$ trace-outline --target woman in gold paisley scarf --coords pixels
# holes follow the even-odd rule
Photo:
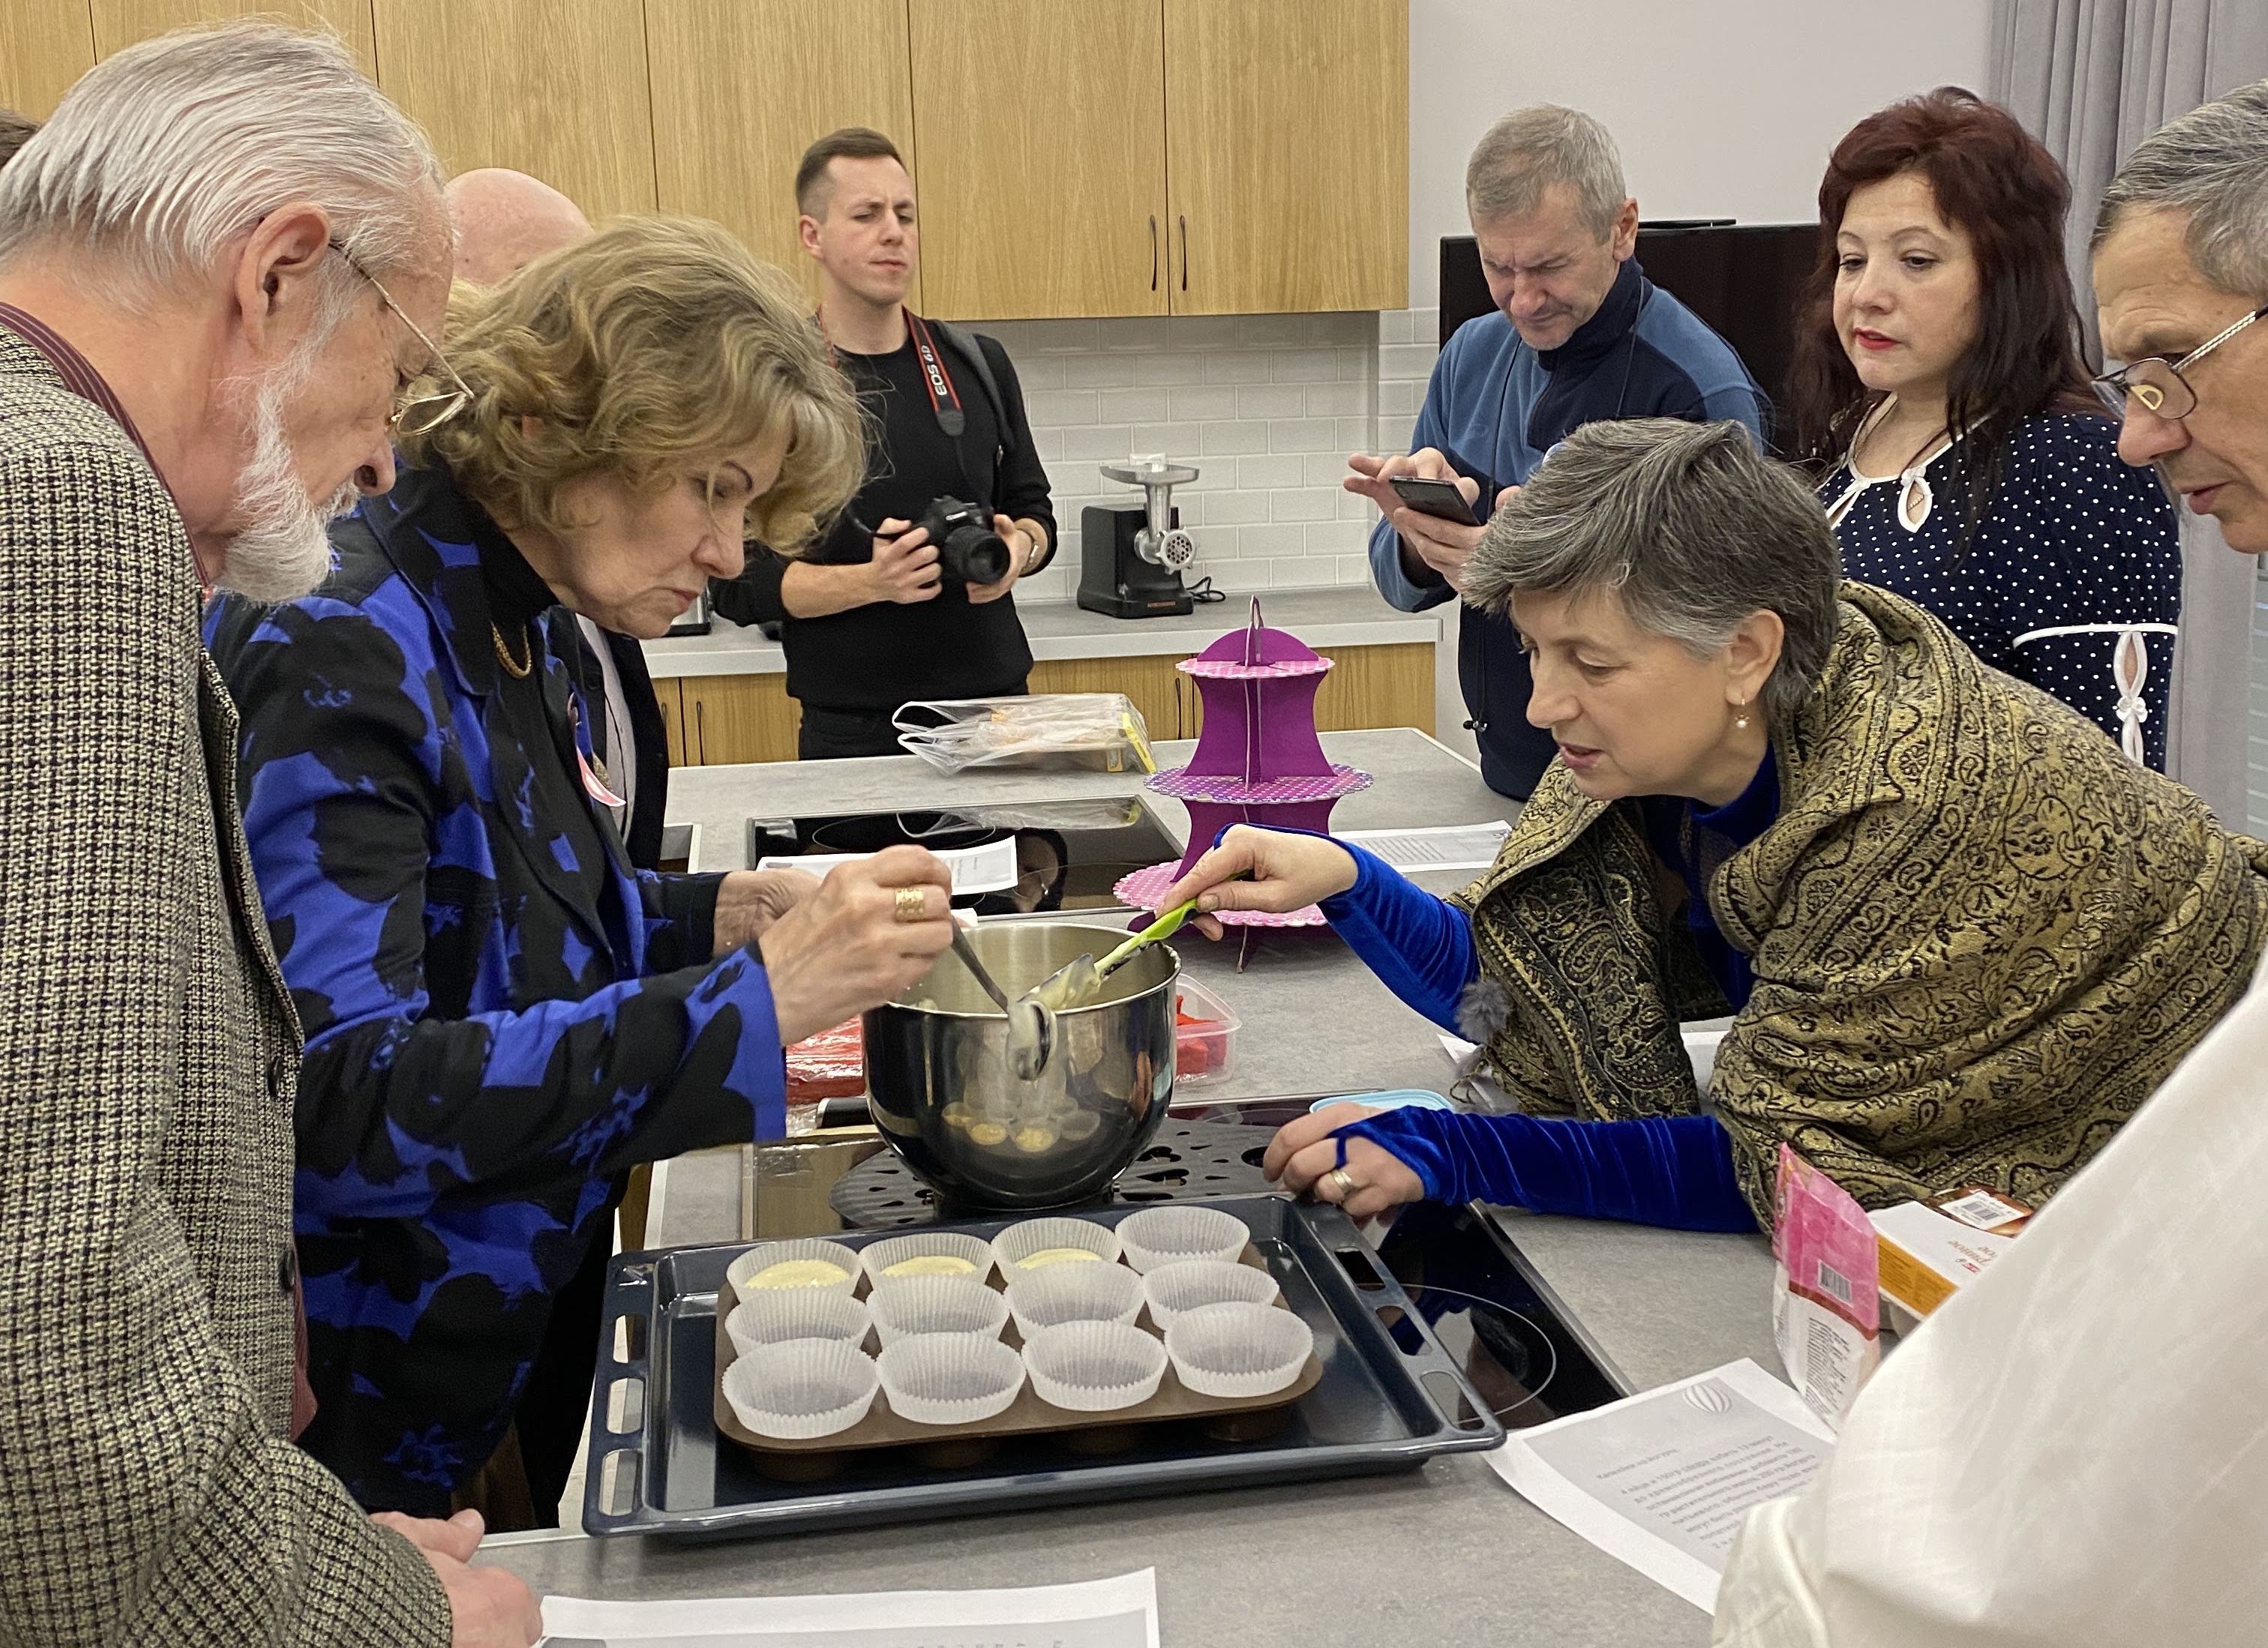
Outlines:
[[[2223,831],[2194,794],[2132,763],[2090,723],[2034,688],[1989,669],[1931,615],[1887,592],[1840,581],[1836,547],[1814,497],[1735,427],[1641,419],[1579,430],[1497,514],[1465,574],[1464,598],[1513,617],[1535,671],[1530,718],[1551,730],[1561,751],[1489,872],[1449,901],[1422,892],[1373,857],[1322,837],[1233,828],[1167,899],[1203,894],[1203,908],[1292,909],[1320,900],[1336,928],[1407,1002],[1483,1043],[1484,1067],[1521,1106],[1517,1116],[1336,1107],[1284,1129],[1266,1159],[1270,1175],[1364,1215],[1426,1196],[1719,1229],[1769,1225],[1777,1148],[1784,1141],[1872,1207],[1977,1183],[2037,1204],[2086,1162],[2245,990],[2268,927],[2268,848]],[[1733,1012],[1705,1102],[1682,1045],[1680,1022]]]

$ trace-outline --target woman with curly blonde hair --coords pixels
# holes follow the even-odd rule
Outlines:
[[[608,1234],[612,1182],[631,1164],[784,1131],[784,1048],[911,984],[949,941],[948,877],[931,855],[904,848],[828,878],[653,875],[626,860],[570,668],[547,651],[541,615],[556,604],[631,636],[659,636],[710,578],[739,572],[745,542],[804,543],[849,499],[862,471],[860,414],[789,283],[712,224],[627,221],[532,263],[503,286],[455,295],[447,348],[396,399],[399,482],[333,526],[334,572],[312,597],[271,608],[221,602],[207,633],[243,714],[239,791],[272,944],[307,1037],[297,1103],[297,1217],[319,1416],[302,1439],[370,1508],[445,1515],[493,1459],[484,1499],[520,1475],[556,1494],[578,1427],[514,1412],[547,1342],[596,1343],[595,1301],[554,1320],[559,1291]]]

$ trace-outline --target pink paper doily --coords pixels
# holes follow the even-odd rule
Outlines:
[[[1320,656],[1256,664],[1248,664],[1225,659],[1209,659],[1200,656],[1177,661],[1176,669],[1201,679],[1234,680],[1248,679],[1285,679],[1322,674],[1334,666],[1332,659]]]
[[[1115,884],[1114,895],[1123,902],[1138,909],[1154,911],[1160,907],[1163,895],[1176,878],[1179,861],[1167,861],[1130,873]],[[1310,905],[1288,913],[1232,910],[1214,912],[1217,918],[1226,926],[1284,929],[1319,926],[1327,923],[1318,905]]]
[[[1175,799],[1266,806],[1335,799],[1369,786],[1373,775],[1343,764],[1334,764],[1329,775],[1296,776],[1251,781],[1232,774],[1195,774],[1186,767],[1169,769],[1146,779],[1146,787]]]

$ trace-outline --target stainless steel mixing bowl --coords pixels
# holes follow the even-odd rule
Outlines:
[[[1097,1196],[1148,1144],[1166,1115],[1173,1087],[1179,959],[1160,944],[1138,953],[1107,981],[1095,1004],[1058,1014],[1054,1052],[1035,1082],[1019,1081],[1009,1059],[1007,1021],[957,958],[948,952],[920,983],[864,1017],[865,1063],[873,1118],[892,1148],[932,1188],[958,1208],[1020,1210],[1058,1205]],[[1084,952],[1101,957],[1125,938],[1122,929],[1063,923],[1011,922],[977,926],[969,936],[981,959],[1005,992],[1020,994]]]

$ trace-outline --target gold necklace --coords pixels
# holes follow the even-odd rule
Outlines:
[[[513,679],[525,679],[530,674],[533,665],[533,636],[523,626],[524,656],[520,660],[514,660],[498,628],[492,619],[490,624],[492,643],[498,662]]]

